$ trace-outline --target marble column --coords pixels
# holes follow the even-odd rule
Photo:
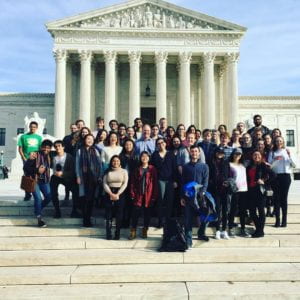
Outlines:
[[[108,130],[109,128],[109,121],[113,119],[116,119],[116,88],[115,90],[116,82],[116,61],[117,55],[116,51],[108,50],[104,52],[105,68],[105,99],[104,110],[105,126]]]
[[[59,139],[61,139],[65,136],[66,116],[66,72],[67,50],[58,49],[54,51],[54,55],[56,62],[56,71],[55,92],[55,96],[54,119],[54,136]]]
[[[215,100],[215,93],[214,70],[214,65],[215,53],[208,52],[203,54],[204,70],[204,78],[203,76],[204,84],[204,118],[203,122],[205,128],[209,128],[211,129],[215,128],[216,124],[215,117],[215,111],[216,107]]]
[[[218,86],[219,94],[218,101],[217,116],[217,120],[218,124],[224,124],[225,120],[224,119],[224,81],[224,75],[226,70],[226,66],[223,62],[223,64],[220,64],[218,71],[218,82],[219,88]]]
[[[156,73],[156,121],[158,125],[158,123],[160,118],[167,118],[167,81],[166,68],[168,53],[164,51],[157,51],[156,53],[155,51]]]
[[[239,53],[229,53],[226,55],[227,65],[227,90],[228,112],[228,128],[230,131],[235,128],[239,120],[238,119],[238,75],[237,66],[239,57]]]
[[[81,66],[80,81],[80,89],[79,112],[79,118],[83,120],[88,128],[89,127],[91,126],[91,70],[92,52],[89,50],[83,50],[79,52]]]
[[[181,52],[179,55],[179,65],[178,63],[179,71],[179,92],[178,119],[177,124],[182,123],[186,126],[192,125],[191,124],[191,99],[190,76],[190,65],[192,56],[192,52]]]
[[[199,117],[200,115],[199,122],[199,127],[203,129],[205,129],[204,118],[205,105],[204,98],[204,79],[203,81],[204,75],[204,65],[202,61],[198,66],[198,83],[199,107]]]
[[[139,51],[129,51],[128,54],[129,61],[130,67],[130,74],[129,95],[129,125],[133,124],[135,118],[140,117],[140,108],[141,110],[140,103],[140,72],[141,52]]]

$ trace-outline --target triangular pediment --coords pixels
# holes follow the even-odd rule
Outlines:
[[[246,28],[223,20],[208,16],[204,14],[187,9],[178,6],[161,0],[135,0],[85,13],[72,17],[48,23],[46,25],[49,30],[73,28],[71,29],[90,29],[131,30],[174,30],[179,31],[183,30],[208,31],[245,31]]]

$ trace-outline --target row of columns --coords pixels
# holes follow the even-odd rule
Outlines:
[[[207,128],[214,128],[216,125],[216,107],[214,73],[214,62],[216,54],[211,52],[203,53],[203,62],[200,66],[200,70],[202,83],[202,124]],[[57,49],[54,53],[56,61],[56,79],[54,129],[54,136],[61,139],[65,134],[66,112],[66,65],[68,54],[66,50]],[[226,72],[227,76],[226,80],[221,81],[227,84],[222,89],[227,92],[223,100],[224,115],[228,115],[227,122],[229,128],[234,128],[237,122],[238,102],[237,67],[238,57],[238,53],[230,53],[225,56],[225,62],[222,67]],[[178,58],[179,86],[179,99],[177,107],[178,114],[177,123],[182,123],[186,125],[191,125],[191,88],[190,67],[192,56],[192,52],[180,52]],[[81,50],[79,54],[81,64],[79,116],[81,119],[85,120],[86,124],[91,124],[91,67],[93,56],[91,50]],[[105,92],[104,115],[107,128],[109,120],[116,119],[116,67],[117,53],[113,50],[108,50],[103,53],[106,67],[105,76]],[[129,106],[129,123],[133,123],[133,120],[140,115],[140,65],[142,56],[140,51],[129,51],[128,54],[130,67]],[[166,51],[155,51],[156,75],[156,114],[157,120],[167,116],[167,81],[166,70],[168,55]]]

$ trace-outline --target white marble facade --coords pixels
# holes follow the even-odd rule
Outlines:
[[[232,129],[238,118],[238,85],[237,70],[240,42],[245,32],[246,28],[159,0],[136,0],[45,24],[54,39],[54,54],[56,61],[56,87],[54,131],[55,136],[63,137],[70,121],[79,118],[84,119],[88,125],[92,125],[96,115],[104,116],[106,124],[112,119],[117,119],[131,125],[135,117],[139,117],[143,108],[152,108],[156,114],[156,121],[162,117],[167,117],[172,124],[183,123],[187,125],[194,124],[200,127],[214,127],[221,122],[226,122]],[[150,86],[150,97],[145,95],[146,86]]]

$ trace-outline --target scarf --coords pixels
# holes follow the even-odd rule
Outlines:
[[[87,147],[82,147],[81,150],[80,163],[81,169],[82,167],[83,176],[86,177],[85,175],[90,175],[87,177],[91,176],[94,182],[97,182],[100,177],[101,173],[101,163],[97,152],[98,150],[93,146],[92,146],[88,149],[85,148]]]

